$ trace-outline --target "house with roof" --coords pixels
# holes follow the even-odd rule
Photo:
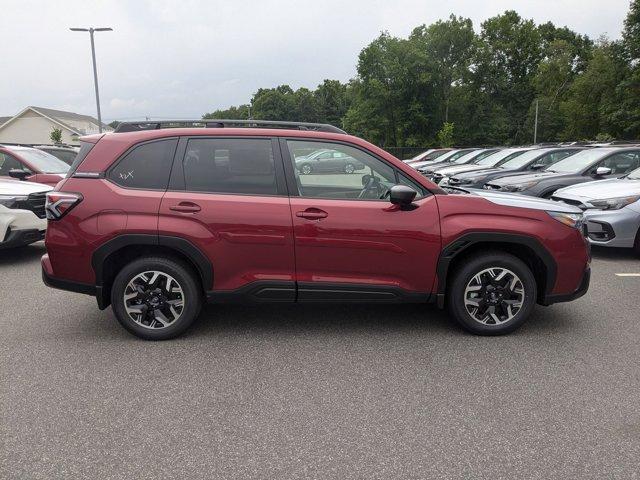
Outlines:
[[[62,131],[62,143],[79,144],[78,137],[99,132],[97,119],[91,116],[64,111],[32,106],[28,106],[12,117],[0,117],[0,143],[39,144],[51,144],[50,133],[57,128]],[[103,124],[103,133],[114,130],[107,125]]]

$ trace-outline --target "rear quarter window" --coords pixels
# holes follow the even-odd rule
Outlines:
[[[85,142],[81,142],[81,147],[79,151],[76,155],[67,173],[67,178],[70,178],[72,176],[94,146],[94,143]]]
[[[113,182],[125,188],[157,190],[166,190],[169,182],[170,172],[178,139],[166,139],[141,144],[134,147],[109,171],[108,178]]]

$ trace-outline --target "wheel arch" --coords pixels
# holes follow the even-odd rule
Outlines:
[[[531,268],[538,286],[538,303],[543,303],[545,297],[550,294],[554,286],[557,272],[557,268],[555,260],[545,247],[535,238],[524,235],[504,233],[485,232],[467,233],[456,239],[443,248],[437,263],[437,276],[438,280],[437,303],[439,307],[443,308],[448,288],[450,275],[464,259],[475,254],[492,250],[504,251],[517,257]]]
[[[134,259],[144,255],[163,255],[179,259],[192,269],[204,293],[211,288],[213,281],[213,267],[210,261],[199,248],[189,241],[180,237],[145,234],[129,234],[117,236],[101,246],[93,253],[91,262],[95,274],[96,296],[100,310],[108,307],[110,303],[111,285],[115,277],[122,267]]]

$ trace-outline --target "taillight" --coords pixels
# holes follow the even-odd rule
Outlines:
[[[83,198],[81,194],[77,193],[70,193],[53,191],[46,194],[46,201],[45,206],[46,218],[50,220],[59,220],[74,207],[81,202]]]

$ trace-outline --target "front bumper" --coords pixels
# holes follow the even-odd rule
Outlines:
[[[636,236],[640,226],[640,214],[629,208],[623,208],[618,210],[586,210],[584,213],[587,230],[587,238],[592,245],[597,245],[611,247],[633,248]]]
[[[566,302],[572,301],[585,295],[588,290],[590,283],[591,270],[588,266],[584,273],[580,283],[576,291],[569,294],[552,294],[546,295],[541,303],[546,306],[551,305],[555,303]]]
[[[0,250],[5,249],[29,245],[30,244],[44,239],[45,234],[45,230],[32,229],[18,230],[14,230],[8,229],[5,234],[4,241],[0,242]]]
[[[47,220],[44,218],[39,218],[33,211],[21,209],[6,208],[4,205],[0,205],[0,248],[8,248],[25,245],[44,239],[44,233],[47,227]]]

